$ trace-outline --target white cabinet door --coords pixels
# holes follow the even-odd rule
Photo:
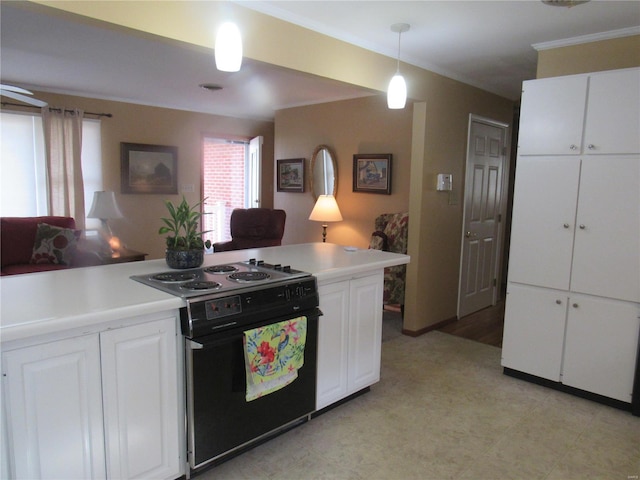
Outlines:
[[[594,154],[625,154],[640,153],[640,69],[634,69],[605,72],[590,75],[589,82],[589,94],[584,138],[585,146],[585,153]]]
[[[349,367],[348,380],[350,391],[355,392],[380,380],[381,343],[382,334],[383,276],[383,271],[378,274],[352,280],[350,288],[349,358]]]
[[[139,478],[172,479],[180,476],[179,455],[179,431],[180,417],[178,407],[178,392],[176,332],[177,321],[174,315],[160,320],[101,333],[105,427],[107,435],[107,467],[109,478],[128,479]]]
[[[584,121],[588,75],[580,75],[524,81],[521,108],[522,114],[520,119],[518,147],[518,155],[576,155],[581,153],[582,135]]]
[[[567,301],[567,293],[563,292],[520,285],[509,284],[506,300],[502,355],[502,366],[554,381],[560,380]]]
[[[573,242],[580,167],[580,158],[568,157],[519,157],[516,172],[509,267],[509,281],[564,290],[568,289],[570,280]]]
[[[636,304],[580,295],[571,296],[567,325],[562,383],[577,388],[626,402],[631,402],[640,324],[638,317],[640,313],[640,306]]]
[[[576,230],[570,290],[624,300],[640,302],[640,156],[633,156],[601,158],[595,157],[586,157],[582,162]]]
[[[6,406],[8,435],[11,440],[10,452],[12,477],[18,479],[94,479],[105,478],[104,439],[100,374],[99,340],[97,334],[68,339],[7,352],[2,355]]]
[[[317,378],[316,409],[319,410],[346,396],[347,392],[348,345],[349,335],[348,329],[349,323],[349,281],[343,281],[320,286],[318,288],[320,302],[319,307],[323,314],[319,319],[318,333]]]

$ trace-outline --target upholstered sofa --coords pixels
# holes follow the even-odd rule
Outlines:
[[[213,248],[215,252],[253,248],[257,248],[281,245],[286,219],[286,212],[283,210],[263,208],[252,208],[248,209],[234,209],[230,218],[230,233],[232,238],[230,241],[214,243]]]
[[[370,248],[397,253],[407,254],[409,213],[405,213],[385,214],[378,216],[375,220],[374,229],[370,241]],[[383,304],[399,304],[404,310],[404,303],[406,276],[406,265],[400,265],[398,266],[385,268],[384,277],[384,285]]]
[[[0,217],[0,275],[11,275],[64,269],[73,267],[100,264],[97,254],[77,248],[81,231],[76,230],[75,220],[70,217],[48,216],[38,217]]]

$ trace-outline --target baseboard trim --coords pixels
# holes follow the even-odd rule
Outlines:
[[[406,329],[402,328],[402,334],[413,337],[417,337],[427,333],[431,331],[440,329],[458,320],[457,316],[452,317],[428,326],[416,331]]]
[[[579,389],[574,387],[567,386],[561,383],[542,378],[505,367],[503,367],[503,373],[508,376],[523,380],[570,394],[625,411],[632,412],[632,407],[631,403],[627,403],[622,401]]]

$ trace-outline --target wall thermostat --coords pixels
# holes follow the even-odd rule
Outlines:
[[[452,189],[452,174],[438,174],[437,177],[437,191],[451,191]]]

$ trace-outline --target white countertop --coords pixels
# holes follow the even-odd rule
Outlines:
[[[151,274],[168,270],[165,260],[146,261],[27,274],[0,277],[0,342],[7,342],[105,323],[122,319],[176,309],[184,306],[184,300],[130,279],[130,275]],[[310,272],[315,275],[319,283],[409,262],[410,256],[366,249],[350,251],[339,245],[324,243],[312,243],[215,253],[205,256],[204,266],[215,265],[247,260],[253,258],[274,264],[290,265],[294,269]]]

